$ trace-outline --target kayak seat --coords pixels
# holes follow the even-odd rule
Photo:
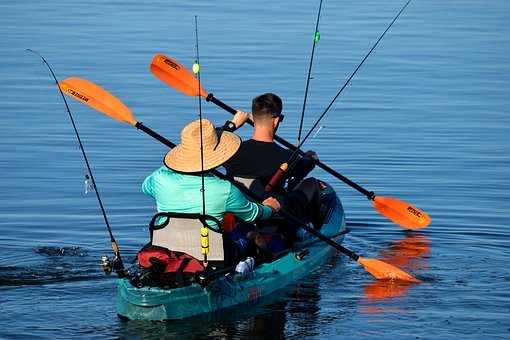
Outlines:
[[[200,228],[204,225],[208,226],[209,252],[207,257],[209,261],[224,261],[224,251],[222,230],[214,231],[211,227],[212,225],[221,226],[221,222],[214,217],[209,215],[179,213],[167,212],[162,212],[155,214],[149,224],[150,236],[150,241],[152,245],[163,247],[173,251],[183,252],[199,259],[203,258],[202,252]]]
[[[260,196],[264,195],[264,188],[265,190],[263,183],[258,179],[248,178],[238,177],[234,177],[235,180],[240,183],[244,185],[244,186]]]

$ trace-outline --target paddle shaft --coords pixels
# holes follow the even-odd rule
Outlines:
[[[280,209],[279,214],[290,221],[300,226],[308,232],[337,250],[355,261],[359,260],[359,255],[337,243],[321,233],[298,219],[283,209]],[[233,179],[232,177],[226,175],[215,169],[210,171],[210,172],[221,179],[228,181],[238,188],[242,192],[247,196],[258,202],[262,202],[264,199]],[[144,125],[140,122],[137,122],[135,127],[149,135],[164,144],[170,148],[173,148],[177,145]]]
[[[358,191],[367,197],[368,199],[373,200],[375,196],[374,192],[369,191],[364,188],[338,172],[320,161],[314,160],[317,165],[324,170]],[[206,97],[206,101],[209,101],[220,107],[231,114],[235,115],[237,111],[233,108],[224,103],[216,98],[212,93],[208,93],[210,94]],[[279,143],[291,150],[294,151],[298,150],[298,153],[303,156],[305,153],[301,150],[291,143],[282,138],[277,135],[274,135],[274,139]],[[253,120],[249,119],[247,121],[248,125],[254,126]]]

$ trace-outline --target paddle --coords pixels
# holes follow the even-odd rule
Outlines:
[[[390,197],[376,196],[374,192],[367,190],[336,171],[320,161],[316,161],[317,165],[332,175],[358,191],[374,202],[373,206],[379,213],[388,218],[395,223],[407,229],[419,229],[427,227],[431,221],[430,217],[423,211],[416,207],[404,201]],[[234,115],[237,111],[214,97],[212,93],[208,93],[199,85],[197,81],[185,67],[176,60],[162,54],[156,54],[150,65],[151,72],[164,83],[189,96],[201,96]],[[304,151],[297,149],[294,145],[275,134],[274,139],[281,144],[293,151],[298,150],[299,155],[304,155]],[[247,123],[252,126],[255,124],[249,119]]]
[[[78,78],[69,78],[59,83],[64,92],[81,102],[117,120],[125,122],[143,131],[164,144],[170,148],[175,147],[175,144],[152,130],[136,120],[130,110],[115,97],[97,85],[84,79]],[[283,210],[280,210],[281,215],[296,224],[301,226],[305,230],[363,266],[367,272],[373,275],[376,279],[383,280],[395,280],[411,282],[422,282],[413,276],[398,268],[379,260],[362,257],[350,250],[342,246],[331,239],[300,221],[296,218]],[[262,202],[262,199],[245,187],[234,180],[230,177],[216,170],[210,171],[218,177],[232,183],[248,196],[258,202]]]

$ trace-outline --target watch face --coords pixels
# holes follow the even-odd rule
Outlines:
[[[236,129],[236,125],[231,121],[227,121],[225,125],[227,131],[231,132],[235,130]]]

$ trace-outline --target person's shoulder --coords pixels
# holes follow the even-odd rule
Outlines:
[[[252,139],[248,139],[250,140],[243,141],[241,145],[242,147],[246,148],[264,150],[273,150],[278,151],[282,150],[286,150],[283,148],[273,141],[274,142],[260,141]]]
[[[161,167],[155,170],[149,177],[155,178],[161,180],[175,179],[177,177],[181,177],[182,175],[175,171],[170,169],[165,166],[161,166]]]
[[[177,174],[178,173],[165,166],[161,166],[160,168],[156,169],[154,173],[159,175],[166,176],[171,176],[175,174]]]
[[[206,177],[210,182],[215,184],[219,186],[230,188],[232,185],[232,183],[226,179],[223,179],[213,174],[208,174],[208,176]]]
[[[279,151],[282,152],[289,152],[289,150],[281,146],[275,142],[272,143],[273,148],[274,148]]]
[[[223,194],[228,195],[238,190],[236,186],[232,184],[229,180],[220,178],[218,176],[210,174],[207,178],[207,184],[210,188],[210,190],[213,190],[217,196]]]
[[[271,147],[272,149],[272,153],[276,155],[279,155],[284,161],[284,158],[289,158],[292,154],[292,152],[288,149],[284,148],[276,143],[274,142],[273,142]]]
[[[272,168],[274,162],[281,163],[287,161],[291,154],[290,150],[284,148],[279,145],[274,141],[270,142],[266,142],[253,140],[250,140],[252,147],[250,154],[251,156],[256,155],[260,160],[264,160],[269,167]]]
[[[241,142],[240,149],[249,149],[253,148],[257,146],[257,141],[256,141],[252,139],[248,139]]]

